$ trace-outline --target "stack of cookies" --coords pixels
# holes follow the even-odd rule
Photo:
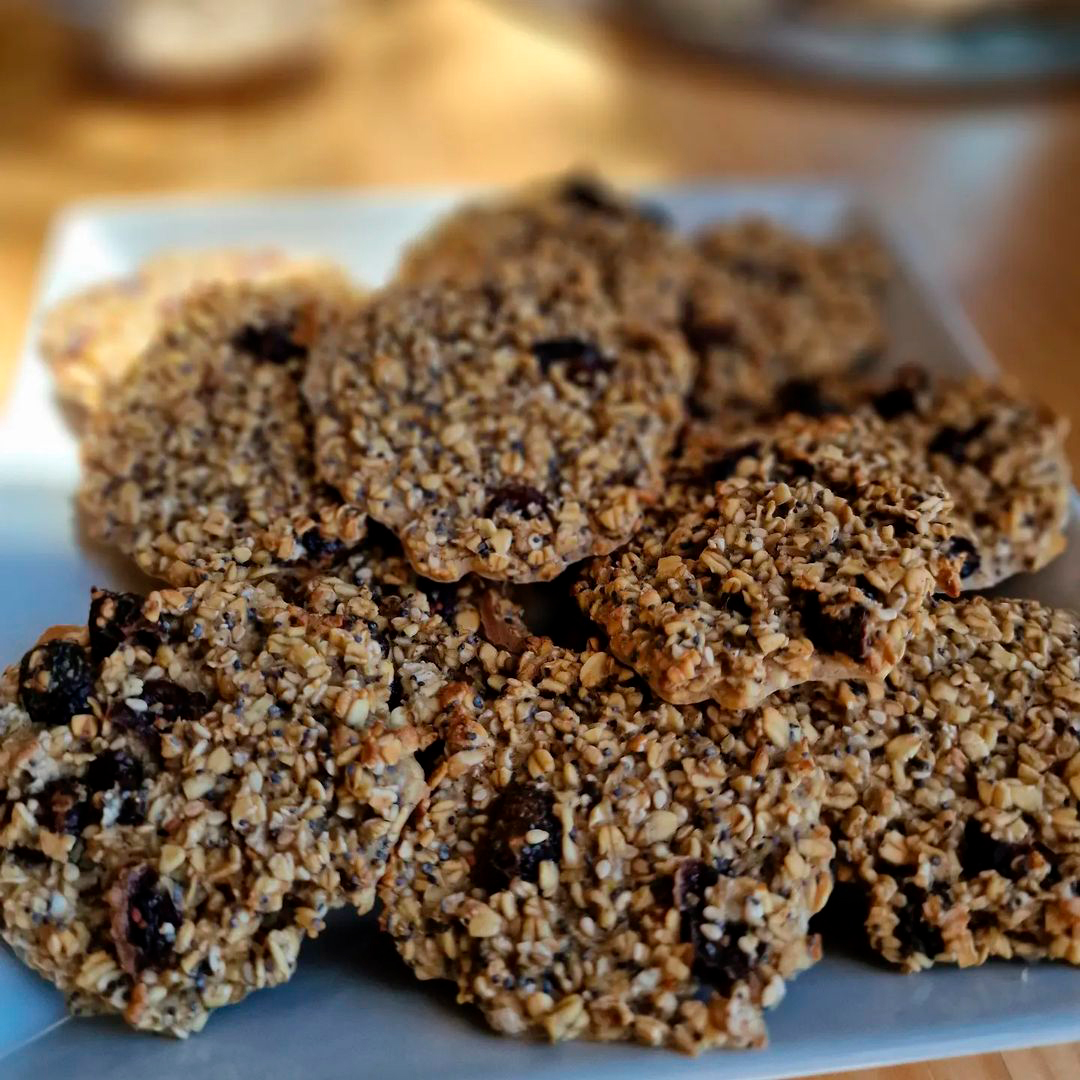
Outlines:
[[[4,939],[81,1011],[121,1013],[132,1027],[182,1036],[202,1028],[211,1010],[286,980],[332,909],[372,910],[420,979],[448,979],[501,1033],[630,1041],[685,1050],[763,1045],[766,1012],[823,952],[814,921],[835,891],[862,913],[845,928],[903,971],[1001,958],[1080,960],[1080,616],[974,592],[1045,565],[1063,550],[1070,484],[1062,421],[999,384],[938,379],[917,367],[881,374],[889,263],[866,236],[817,243],[763,221],[718,224],[686,239],[661,214],[589,178],[569,177],[455,213],[410,249],[389,286],[366,295],[325,264],[215,256],[166,296],[157,285],[103,287],[55,312],[45,338],[63,393],[84,408],[80,514],[87,530],[161,583],[146,595],[95,590],[85,626],[50,628],[0,683],[0,914]]]

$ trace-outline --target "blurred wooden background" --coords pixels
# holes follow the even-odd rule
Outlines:
[[[854,183],[901,225],[911,243],[961,300],[1001,364],[1073,420],[1072,458],[1080,457],[1080,92],[1064,89],[991,99],[953,95],[921,97],[796,84],[723,67],[624,27],[588,22],[492,0],[370,0],[351,5],[326,68],[309,81],[256,94],[183,101],[123,95],[79,67],[72,39],[42,13],[39,0],[0,0],[0,394],[10,385],[47,222],[64,202],[89,196],[138,192],[278,190],[345,185],[407,186],[469,182],[512,182],[575,164],[592,163],[629,180],[783,176],[837,178]],[[1071,1046],[848,1074],[866,1080],[1039,1080],[1080,1075],[1080,1047]]]

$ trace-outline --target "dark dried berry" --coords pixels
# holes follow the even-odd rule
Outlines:
[[[168,636],[169,626],[166,622],[152,623],[143,616],[144,597],[135,593],[118,593],[96,588],[92,592],[88,623],[91,657],[95,665],[99,664],[122,645],[128,642],[153,650]]]
[[[720,609],[736,614],[745,619],[752,618],[752,608],[741,591],[724,593],[719,605]]]
[[[143,766],[139,760],[123,749],[105,751],[90,763],[84,776],[84,781],[91,792],[106,792],[118,787],[121,792],[133,792],[141,786],[143,779]]]
[[[548,499],[542,492],[531,486],[516,483],[500,486],[493,491],[485,507],[483,517],[492,518],[500,510],[518,514],[527,520],[531,520],[541,516],[548,510]]]
[[[814,418],[846,412],[843,406],[825,396],[820,382],[808,379],[793,379],[783,384],[776,393],[775,405],[778,413],[795,413]]]
[[[989,426],[990,420],[985,418],[978,421],[970,427],[962,430],[949,425],[944,426],[934,437],[928,445],[928,453],[946,455],[956,464],[962,464],[967,460],[969,443],[981,436]]]
[[[156,870],[148,866],[140,866],[124,871],[110,891],[109,899],[112,909],[111,928],[112,936],[123,970],[134,976],[147,968],[160,968],[172,953],[176,933],[183,920],[172,888],[161,880]]]
[[[314,560],[322,560],[331,559],[341,554],[344,549],[344,544],[340,539],[325,536],[318,527],[311,527],[298,538],[308,557]]]
[[[425,778],[429,779],[437,766],[444,756],[446,748],[445,743],[442,739],[436,739],[426,748],[415,753],[415,760],[422,768]]]
[[[967,821],[959,851],[960,862],[965,874],[972,877],[991,870],[1011,880],[1016,880],[1023,876],[1024,866],[1016,867],[1017,861],[1027,855],[1027,849],[1021,846],[997,840],[984,830],[976,819],[972,818]]]
[[[388,704],[388,708],[392,711],[404,703],[404,695],[400,675],[395,674],[389,689]]]
[[[892,420],[916,411],[917,405],[914,390],[908,385],[896,385],[873,397],[872,404],[879,416],[885,420]]]
[[[904,906],[896,911],[898,922],[893,932],[900,945],[901,950],[904,956],[924,955],[929,959],[933,959],[945,951],[945,944],[940,930],[929,922],[923,912],[923,907],[928,895],[926,891],[908,883],[900,890],[906,901]]]
[[[141,698],[147,703],[148,711],[161,721],[166,728],[180,721],[194,721],[200,719],[207,711],[210,705],[204,693],[189,690],[167,679],[157,679],[144,682]]]
[[[92,668],[86,650],[72,642],[54,640],[35,647],[25,655],[20,665],[19,682],[19,701],[33,722],[48,726],[59,726],[67,724],[73,716],[86,712],[93,682]]]
[[[73,779],[59,779],[46,784],[36,797],[38,804],[37,820],[43,827],[56,834],[79,835],[86,826],[92,822],[93,811],[86,801],[86,790]]]
[[[283,365],[293,360],[304,360],[307,356],[308,348],[293,339],[293,329],[292,325],[271,323],[261,327],[255,326],[246,326],[236,333],[231,342],[235,349],[248,355],[258,362]]]
[[[558,862],[561,853],[562,825],[554,813],[554,793],[533,782],[525,782],[508,785],[488,810],[490,827],[482,869],[488,874],[493,889],[503,888],[516,878],[533,884],[537,881],[541,862],[548,860]],[[543,841],[533,844],[526,842],[526,835],[533,830],[542,830],[548,835]]]
[[[704,912],[708,906],[707,891],[718,882],[722,871],[700,860],[688,859],[681,863],[675,874],[673,896],[680,915],[680,938],[693,946],[693,971],[695,976],[722,994],[730,994],[737,983],[748,977],[755,959],[739,946],[739,941],[748,931],[748,926],[741,922],[724,924],[709,922],[710,926],[721,932],[717,941],[705,936],[703,930],[706,923]]]
[[[625,208],[615,195],[602,184],[588,176],[570,176],[562,183],[558,193],[561,201],[571,204],[583,210],[613,216],[624,216]]]
[[[877,603],[884,603],[885,597],[881,590],[874,586],[865,575],[859,574],[854,580],[854,585]]]
[[[568,337],[535,342],[532,351],[543,372],[547,374],[556,363],[564,365],[565,376],[568,381],[582,387],[594,387],[598,375],[609,373],[615,369],[615,362],[604,354],[595,344],[576,338]]]
[[[20,845],[18,845],[9,849],[11,854],[16,860],[25,865],[39,865],[44,864],[50,861],[48,857],[44,853],[39,850]]]
[[[951,541],[949,550],[952,555],[963,555],[963,560],[958,574],[962,580],[970,577],[981,568],[981,559],[974,544],[971,539],[960,536],[954,536]]]
[[[843,654],[858,662],[864,661],[869,654],[871,625],[868,610],[861,605],[845,600],[824,604],[819,593],[812,590],[797,590],[793,595],[793,600],[799,611],[806,636],[819,652]]]

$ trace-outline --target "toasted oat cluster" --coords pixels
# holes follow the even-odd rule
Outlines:
[[[96,589],[87,626],[50,630],[0,682],[0,934],[81,1011],[120,1013],[134,1028],[188,1035],[217,1007],[288,979],[331,908],[383,905],[381,924],[418,978],[449,980],[499,1033],[550,1039],[625,1040],[686,1051],[759,1046],[789,980],[821,958],[816,914],[905,971],[1002,958],[1080,960],[1080,616],[1025,601],[959,595],[1044,566],[1064,549],[1070,492],[1064,422],[1005,386],[908,370],[882,375],[890,265],[875,240],[857,234],[815,241],[763,220],[716,223],[687,239],[654,210],[590,177],[569,176],[456,211],[411,246],[388,287],[363,297],[327,268],[273,259],[166,257],[57,311],[42,341],[66,396],[86,408],[80,507],[89,533],[174,587],[145,596]]]
[[[841,418],[817,424],[796,418],[773,443],[748,444],[725,463],[734,473],[716,483],[708,501],[673,518],[671,506],[661,502],[655,527],[649,524],[616,557],[591,563],[577,589],[582,608],[607,630],[614,653],[642,674],[662,698],[678,704],[713,699],[731,709],[751,708],[776,690],[806,682],[883,676],[898,662],[935,583],[955,592],[955,571],[950,561],[949,498],[938,482],[919,490],[904,480],[903,457],[895,460],[877,425]],[[689,481],[681,491],[692,499],[698,483]]]
[[[193,295],[94,415],[83,443],[84,478],[78,501],[91,535],[128,553],[144,572],[177,585],[191,585],[208,578],[257,578],[299,565],[317,566],[354,545],[364,536],[365,515],[315,478],[309,421],[298,392],[312,343],[348,293],[296,284],[219,286]]]
[[[877,243],[861,233],[832,242],[816,243],[760,218],[709,226],[696,239],[701,262],[689,290],[684,315],[685,336],[702,360],[693,402],[698,415],[724,418],[734,410],[767,405],[788,380],[815,378],[865,367],[877,360],[885,347],[884,291],[889,275],[888,261]]]
[[[515,581],[547,580],[589,555],[607,553],[628,540],[639,523],[643,503],[660,489],[663,458],[675,440],[694,367],[677,334],[629,326],[600,294],[566,285],[513,287],[488,284],[477,288],[421,287],[391,289],[324,334],[311,357],[304,388],[315,422],[315,459],[322,477],[400,538],[409,559],[420,575],[451,582],[471,571],[485,577]]]
[[[0,895],[3,936],[19,957],[63,990],[76,1011],[120,1013],[132,1027],[184,1036],[203,1027],[210,1011],[291,977],[303,939],[321,931],[327,911],[351,903],[366,911],[403,821],[423,793],[423,772],[415,760],[417,733],[389,708],[394,668],[378,635],[385,623],[369,595],[353,597],[352,619],[314,616],[287,604],[269,585],[240,582],[140,595],[95,591],[87,626],[51,630],[4,676],[0,691]]]
[[[453,979],[462,1001],[475,1002],[495,1029],[510,1034],[534,1032],[550,1038],[628,1039],[686,1050],[761,1045],[766,1037],[761,1012],[781,1001],[786,981],[815,962],[820,949],[807,924],[829,895],[832,843],[818,820],[824,777],[801,747],[772,758],[755,753],[708,713],[645,701],[622,667],[604,652],[578,654],[545,645],[526,655],[498,693],[456,699],[437,721],[445,732],[445,752],[431,777],[432,794],[407,828],[383,884],[384,924],[419,977]]]
[[[299,257],[270,249],[254,250],[225,249],[166,253],[147,260],[131,275],[90,287],[65,299],[47,313],[38,344],[56,379],[58,392],[65,403],[84,413],[93,412],[108,396],[109,388],[131,368],[145,348],[193,290],[209,285],[241,282],[266,283],[295,280],[337,289],[345,280],[335,265],[320,259]]]
[[[901,662],[884,682],[846,683],[778,695],[743,723],[757,732],[808,740],[830,783],[823,812],[838,848],[838,877],[855,884],[865,897],[867,933],[872,946],[891,962],[913,972],[941,962],[972,966],[991,958],[1058,959],[1080,964],[1080,911],[1074,889],[1080,877],[1080,616],[1028,601],[977,598],[937,602]]]

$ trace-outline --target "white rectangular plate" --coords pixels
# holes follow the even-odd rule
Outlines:
[[[66,1075],[138,1080],[204,1076],[277,1078],[418,1077],[644,1078],[649,1077],[773,1078],[973,1053],[1080,1038],[1080,972],[1062,967],[995,964],[970,972],[945,969],[910,977],[835,954],[793,983],[783,1004],[770,1016],[771,1046],[763,1052],[714,1052],[695,1059],[627,1046],[572,1044],[555,1047],[497,1038],[469,1010],[455,1007],[448,987],[416,983],[371,921],[341,916],[321,940],[307,945],[295,980],[214,1015],[204,1033],[183,1043],[125,1031],[116,1019],[67,1019],[58,993],[0,951],[0,1072],[8,1080]],[[132,268],[143,258],[164,248],[232,245],[272,245],[335,257],[366,283],[377,284],[390,272],[402,244],[454,201],[452,196],[311,195],[222,201],[122,201],[77,206],[61,216],[52,234],[34,313],[76,288]],[[46,625],[85,621],[90,584],[122,585],[134,575],[121,561],[79,543],[70,501],[77,474],[76,446],[52,397],[51,385],[32,345],[28,345],[0,433],[0,662],[15,661]],[[899,252],[900,270],[890,303],[895,361],[916,360],[951,373],[994,368],[963,316]],[[751,189],[716,186],[654,192],[685,228],[751,211],[765,213],[808,233],[825,235],[863,214],[843,190],[813,186],[754,185]],[[1006,591],[1071,606],[1080,605],[1080,525],[1074,512],[1069,553],[1041,574],[1012,582]]]

